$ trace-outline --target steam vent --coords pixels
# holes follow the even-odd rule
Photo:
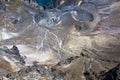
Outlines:
[[[120,80],[120,0],[0,0],[0,80]]]

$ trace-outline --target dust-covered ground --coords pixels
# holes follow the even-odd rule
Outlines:
[[[0,80],[120,80],[120,13],[120,0],[62,0],[56,1],[58,0],[53,0],[51,4],[45,3],[47,4],[41,4],[43,3],[38,4],[35,0],[0,0]]]

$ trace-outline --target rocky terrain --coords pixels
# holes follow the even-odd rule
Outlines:
[[[120,80],[120,13],[120,1],[118,0],[62,0],[56,1],[58,0],[53,0],[52,4],[47,4],[38,3],[39,0],[0,0],[0,80]]]

